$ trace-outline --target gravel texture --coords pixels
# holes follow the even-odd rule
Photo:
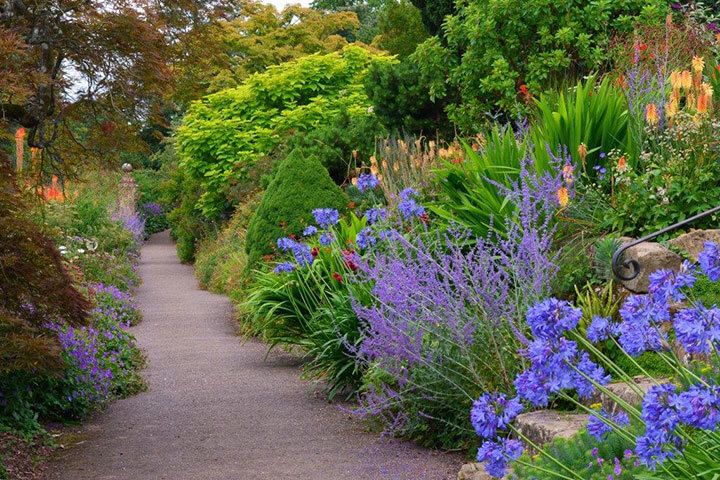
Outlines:
[[[380,439],[377,434],[364,432],[362,426],[337,406],[329,404],[313,391],[313,387],[300,379],[300,365],[296,359],[281,353],[272,353],[266,358],[266,346],[255,340],[244,341],[236,336],[230,303],[226,298],[199,289],[191,267],[179,263],[167,232],[153,236],[143,249],[140,270],[144,282],[136,294],[145,320],[132,330],[148,357],[149,366],[145,372],[149,385],[147,392],[116,402],[85,424],[70,446],[62,450],[49,469],[48,478],[55,480],[162,479],[274,480],[279,479],[313,480],[374,479],[441,480],[454,478],[463,461],[458,456],[428,451],[405,442]]]

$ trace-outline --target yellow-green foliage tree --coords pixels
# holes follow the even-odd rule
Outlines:
[[[197,26],[183,34],[179,43],[180,52],[174,68],[177,79],[174,100],[186,104],[206,94],[237,86],[251,74],[264,71],[267,67],[289,61],[312,53],[328,53],[340,50],[348,44],[346,36],[356,31],[359,27],[357,16],[354,12],[332,12],[326,13],[292,4],[279,12],[273,5],[251,1],[238,5],[238,10]]]
[[[204,215],[211,218],[216,217],[227,207],[227,189],[235,182],[244,178],[255,163],[281,145],[288,136],[330,124],[343,113],[356,117],[373,115],[370,102],[362,84],[371,61],[394,61],[391,57],[374,53],[362,47],[351,45],[338,52],[322,55],[312,55],[269,68],[264,73],[252,75],[239,87],[220,91],[192,104],[177,132],[176,139],[181,166],[200,182],[203,191],[198,205]]]

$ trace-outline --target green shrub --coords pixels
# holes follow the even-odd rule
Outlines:
[[[489,0],[481,2],[467,2],[453,15],[447,18],[444,27],[448,45],[447,52],[439,57],[450,57],[455,52],[460,52],[460,60],[450,73],[450,84],[458,89],[459,97],[449,108],[450,117],[464,131],[472,133],[485,123],[486,113],[499,110],[514,114],[524,110],[518,90],[522,83],[536,94],[567,81],[572,82],[590,73],[607,68],[614,59],[615,52],[611,45],[613,38],[619,35],[630,34],[638,23],[661,25],[668,10],[668,3],[662,0],[633,0],[618,2],[599,0],[583,0],[572,2],[558,2],[551,0]]]
[[[344,112],[335,120],[325,125],[321,125],[304,135],[295,135],[289,143],[288,152],[298,147],[304,156],[314,156],[326,167],[330,175],[337,184],[341,184],[346,180],[351,169],[355,167],[357,163],[367,163],[367,159],[375,153],[375,139],[384,136],[386,132],[376,116],[352,116]]]
[[[247,176],[253,165],[279,147],[290,134],[300,134],[330,123],[343,113],[353,117],[370,116],[370,102],[364,91],[363,82],[368,65],[372,60],[393,62],[392,58],[373,53],[359,46],[351,45],[338,52],[325,55],[311,55],[267,69],[264,73],[251,76],[241,86],[210,95],[192,105],[177,132],[177,145],[181,162],[201,186],[200,209],[208,218],[217,218],[225,211],[228,189],[235,182]]]
[[[228,294],[236,304],[243,299],[245,290],[249,279],[247,268],[247,254],[245,250],[245,241],[248,224],[259,203],[260,195],[256,194],[238,207],[230,221],[216,237],[208,237],[199,244],[196,255],[195,266],[195,272],[201,287],[206,288],[214,292]]]
[[[332,208],[342,211],[346,210],[348,201],[347,196],[333,181],[326,170],[314,156],[304,157],[298,150],[294,150],[279,164],[273,180],[264,194],[257,210],[250,221],[245,248],[249,256],[249,267],[254,266],[265,255],[274,254],[277,238],[293,235],[299,236],[305,227],[313,223],[312,210],[319,208]]]

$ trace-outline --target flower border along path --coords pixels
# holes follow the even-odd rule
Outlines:
[[[140,269],[143,282],[136,295],[145,320],[132,331],[148,357],[148,391],[113,404],[84,427],[82,448],[68,448],[50,468],[49,478],[54,480],[167,479],[269,480],[279,478],[295,478],[299,480],[376,480],[380,479],[439,480],[455,478],[462,459],[457,456],[429,451],[405,442],[381,440],[376,434],[366,432],[338,408],[313,395],[311,388],[300,380],[297,360],[280,353],[272,353],[266,358],[266,346],[254,339],[244,343],[236,337],[230,302],[226,298],[199,289],[191,267],[180,264],[168,233],[154,235],[143,248]]]

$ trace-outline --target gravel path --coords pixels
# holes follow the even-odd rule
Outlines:
[[[179,264],[168,233],[154,235],[143,249],[140,270],[143,280],[137,296],[145,320],[132,330],[148,357],[149,365],[145,373],[150,386],[147,392],[117,402],[85,424],[72,443],[78,444],[63,451],[50,467],[48,477],[53,480],[158,479],[276,480],[373,480],[377,479],[442,480],[453,478],[462,462],[458,457],[424,450],[407,443],[380,440],[376,434],[366,433],[356,421],[314,393],[311,385],[300,381],[300,368],[296,360],[280,353],[273,353],[266,359],[266,347],[257,341],[242,342],[235,334],[230,302],[225,298],[199,289],[191,267]]]

